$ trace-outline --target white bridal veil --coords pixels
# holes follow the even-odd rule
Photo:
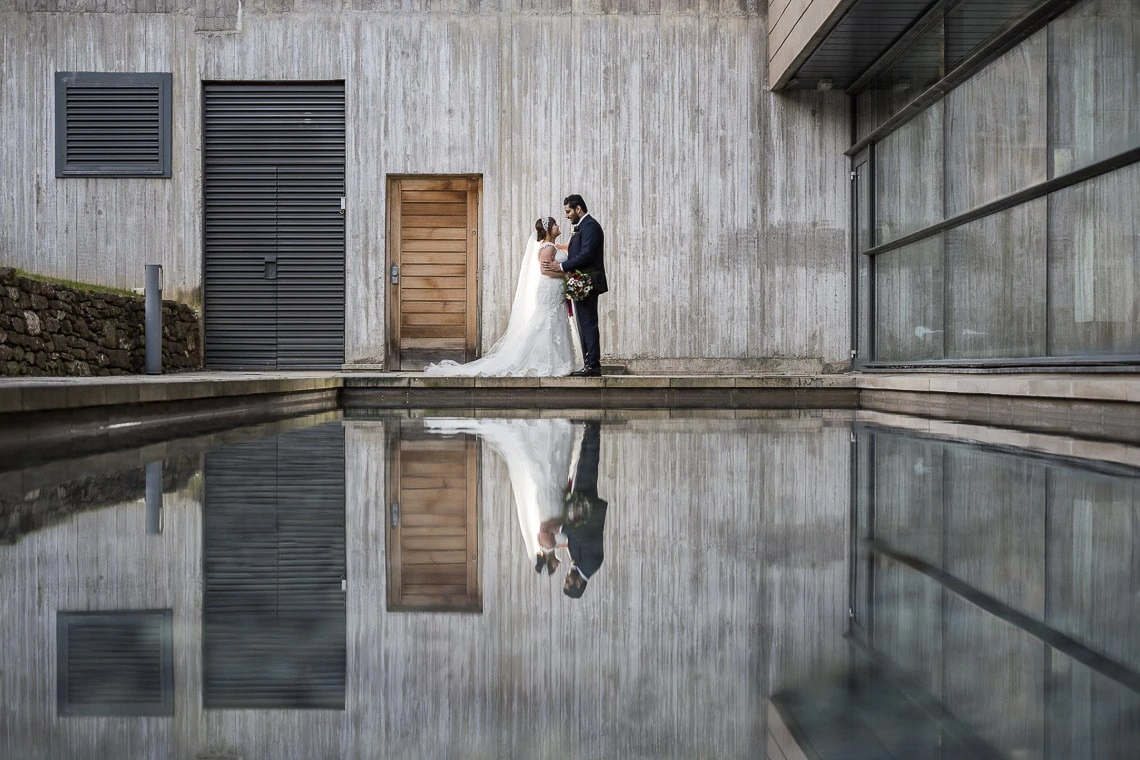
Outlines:
[[[502,376],[542,374],[533,368],[530,353],[534,319],[538,306],[539,283],[542,277],[538,257],[537,232],[532,232],[528,239],[520,266],[514,298],[506,330],[483,358],[464,364],[448,360],[426,366],[423,374],[438,376]]]
[[[532,563],[538,550],[538,531],[542,522],[561,516],[564,504],[565,487],[570,474],[572,456],[575,446],[576,428],[569,420],[557,418],[527,419],[425,419],[425,431],[444,435],[462,433],[474,434],[484,441],[507,465],[519,523],[526,547],[528,561]]]

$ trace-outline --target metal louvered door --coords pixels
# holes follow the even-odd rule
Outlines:
[[[338,421],[320,426],[217,449],[206,454],[203,524],[204,588],[203,615],[203,706],[207,708],[295,708],[344,709],[346,684],[345,523],[344,429]]]
[[[206,365],[218,369],[340,369],[344,360],[344,294],[345,240],[343,206],[345,167],[345,99],[343,83],[284,82],[207,83],[204,87],[204,178],[205,278],[204,307]]]

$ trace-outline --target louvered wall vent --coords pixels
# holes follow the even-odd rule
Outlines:
[[[131,611],[112,612],[59,612],[57,618],[58,659],[57,664],[57,689],[58,711],[61,716],[124,715],[173,715],[172,610]]]
[[[56,176],[171,177],[171,101],[172,75],[168,73],[116,73],[56,72]]]

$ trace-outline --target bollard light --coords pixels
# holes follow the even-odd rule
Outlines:
[[[157,264],[147,264],[145,268],[145,369],[147,374],[162,374],[162,293],[161,282],[162,266]]]

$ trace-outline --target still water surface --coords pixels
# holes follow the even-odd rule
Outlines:
[[[0,473],[0,758],[779,758],[956,758],[1134,758],[1140,737],[1140,472],[1124,466],[928,436],[856,420],[849,412],[816,412],[732,416],[626,417],[593,422],[569,419],[391,418],[359,412],[309,417]]]

